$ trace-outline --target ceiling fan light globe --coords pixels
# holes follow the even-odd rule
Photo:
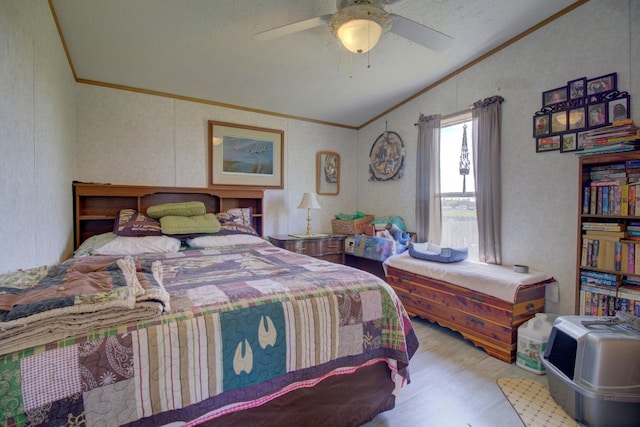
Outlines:
[[[342,24],[337,31],[337,35],[346,49],[354,53],[364,53],[372,49],[378,42],[382,34],[382,27],[377,22],[366,19],[355,19]]]

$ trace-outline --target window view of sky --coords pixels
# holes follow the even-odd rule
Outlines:
[[[463,192],[463,177],[459,172],[459,164],[462,144],[463,128],[464,123],[441,128],[441,152],[440,156],[441,180],[441,193]],[[471,169],[469,173],[466,177],[466,188],[468,192],[474,192],[475,187],[473,175],[473,162],[471,142],[472,132],[471,122],[467,122],[467,142],[469,153],[469,159],[471,163]]]

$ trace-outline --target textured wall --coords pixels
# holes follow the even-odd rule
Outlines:
[[[265,195],[265,235],[299,233],[306,231],[306,210],[296,209],[303,192],[315,191],[316,152],[326,150],[338,152],[343,160],[341,179],[341,193],[337,196],[318,196],[323,210],[312,212],[312,227],[315,232],[331,230],[330,220],[335,213],[345,211],[356,211],[356,131],[179,100],[88,85],[79,84],[78,92],[78,180],[85,181],[145,185],[189,186],[207,186],[208,180],[207,152],[208,120],[212,120],[285,130],[284,190],[266,190]]]
[[[0,161],[0,235],[3,243],[0,248],[0,273],[56,262],[70,254],[72,247],[72,194],[71,185],[75,172],[75,83],[47,3],[43,0],[0,1]]]
[[[577,156],[571,153],[550,152],[537,154],[532,134],[532,115],[541,108],[541,92],[565,85],[567,81],[582,77],[593,78],[613,72],[618,72],[618,88],[631,93],[631,111],[636,123],[640,122],[640,32],[637,23],[640,18],[640,2],[625,0],[593,0],[530,35],[363,129],[358,134],[358,207],[379,216],[396,213],[404,216],[410,229],[416,224],[413,204],[417,131],[414,125],[420,114],[446,114],[462,110],[477,100],[498,94],[504,98],[502,136],[502,222],[503,264],[528,264],[532,269],[550,272],[560,282],[560,300],[558,304],[548,304],[547,311],[572,315],[574,309],[577,226]],[[386,119],[390,128],[402,134],[406,146],[408,162],[404,180],[392,183],[368,182],[366,175],[370,146],[384,128]]]

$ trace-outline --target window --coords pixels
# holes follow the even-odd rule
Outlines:
[[[462,113],[442,120],[440,134],[440,188],[442,228],[441,246],[454,248],[469,247],[469,259],[478,261],[479,257],[478,250],[478,234],[472,150],[472,122],[470,113]],[[465,124],[469,166],[469,173],[461,176],[460,169],[463,134]]]

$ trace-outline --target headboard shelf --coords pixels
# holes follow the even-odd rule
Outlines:
[[[196,187],[178,187],[122,185],[73,182],[74,204],[74,216],[75,248],[79,247],[82,242],[93,235],[112,231],[117,212],[122,209],[134,209],[144,214],[148,207],[160,204],[193,201],[200,201],[204,203],[208,212],[218,212],[233,208],[246,207],[252,208],[253,214],[253,226],[259,234],[263,237],[263,204],[264,190],[260,188],[246,187],[219,186],[202,188]]]

